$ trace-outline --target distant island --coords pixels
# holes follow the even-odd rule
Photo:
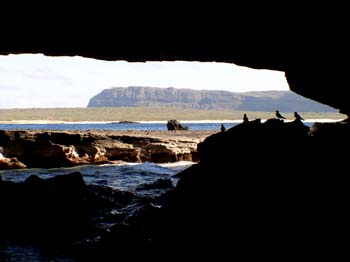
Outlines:
[[[167,88],[148,87],[140,86],[132,86],[128,87],[115,87],[104,90],[90,99],[87,107],[172,107],[184,109],[234,110],[237,111],[257,111],[272,112],[277,109],[283,112],[292,112],[296,111],[305,112],[336,112],[337,110],[333,108],[304,97],[297,94],[291,91],[259,91],[239,93],[239,92],[199,90],[185,89],[179,89],[171,87]]]

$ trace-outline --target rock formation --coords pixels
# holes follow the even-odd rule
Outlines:
[[[316,124],[310,129],[298,120],[287,123],[277,119],[271,119],[263,123],[258,120],[238,125],[226,131],[214,134],[198,145],[199,163],[177,175],[181,178],[176,187],[157,200],[163,206],[159,209],[154,206],[149,198],[141,199],[133,194],[96,186],[86,186],[78,173],[53,178],[45,181],[34,176],[21,183],[14,183],[0,180],[0,204],[2,211],[0,218],[1,240],[18,239],[40,243],[44,242],[46,246],[85,260],[91,258],[106,261],[118,252],[118,256],[159,259],[170,253],[174,257],[192,256],[226,258],[227,256],[252,258],[263,257],[298,257],[326,250],[333,256],[333,249],[344,247],[343,237],[349,233],[348,225],[349,217],[347,210],[349,179],[346,175],[347,154],[340,153],[337,149],[342,145],[350,147],[349,131],[350,127],[347,122]],[[172,187],[168,180],[159,180],[154,183],[141,185],[137,190],[151,190]],[[27,218],[22,219],[24,212]]]
[[[349,233],[348,225],[349,216],[345,210],[348,202],[348,190],[349,178],[345,175],[346,171],[347,155],[342,153],[338,149],[343,146],[347,148],[350,144],[349,131],[350,126],[346,123],[315,124],[310,130],[300,121],[285,123],[277,119],[271,119],[263,123],[254,121],[236,126],[226,131],[211,136],[198,145],[199,163],[177,175],[181,177],[175,190],[169,193],[167,200],[162,209],[162,217],[157,221],[161,226],[154,240],[159,239],[164,249],[180,241],[183,248],[181,252],[208,256],[216,254],[225,255],[231,254],[235,257],[256,257],[269,256],[276,257],[287,255],[298,256],[304,253],[306,247],[309,254],[320,250],[342,246],[341,235]]]
[[[26,167],[25,165],[17,160],[18,159],[14,157],[12,158],[0,158],[0,170],[13,169],[22,169]]]
[[[277,107],[284,112],[292,112],[296,111],[311,112],[318,112],[335,111],[335,109],[311,100],[289,91],[277,91],[243,92],[233,92],[213,90],[203,90],[181,89],[171,87],[167,88],[162,88],[138,86],[132,86],[126,88],[116,87],[104,90],[90,99],[88,107],[120,107],[124,106],[141,107],[149,106],[154,107],[170,107],[200,109],[221,109],[247,111],[275,111]]]
[[[130,162],[152,162],[159,163],[174,162],[182,160],[191,161],[196,161],[196,149],[197,145],[201,140],[197,138],[168,136],[167,138],[147,135],[135,135],[106,133],[96,132],[82,133],[77,132],[25,131],[0,131],[0,144],[4,156],[8,158],[16,158],[24,164],[17,164],[18,167],[26,165],[28,167],[61,167],[92,163],[93,164],[100,164],[118,160]],[[2,164],[3,169],[9,168],[9,165]],[[14,163],[13,159],[8,163]]]
[[[167,128],[169,131],[172,130],[188,130],[188,127],[182,125],[179,121],[175,120],[168,120],[167,124]]]
[[[47,252],[60,252],[79,258],[84,257],[83,261],[90,261],[93,257],[99,261],[104,261],[103,249],[112,247],[100,245],[104,242],[110,244],[111,240],[121,249],[118,253],[126,255],[123,250],[130,250],[137,247],[139,251],[149,248],[145,235],[136,223],[142,212],[150,212],[158,200],[149,198],[142,198],[132,193],[94,185],[86,185],[80,173],[77,172],[44,180],[34,175],[22,182],[17,183],[0,180],[0,207],[1,211],[0,222],[0,244],[4,241],[15,241],[20,243],[39,244],[48,248]],[[164,189],[164,183],[159,182],[160,189]],[[159,189],[156,182],[151,189]],[[98,253],[96,255],[88,250],[94,250]],[[143,246],[136,244],[142,242]],[[147,190],[146,187],[139,190]],[[3,258],[1,251],[0,258]]]

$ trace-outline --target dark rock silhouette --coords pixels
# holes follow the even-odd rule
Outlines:
[[[168,198],[162,209],[163,216],[160,223],[164,228],[158,232],[159,239],[166,249],[168,245],[181,242],[185,250],[193,253],[210,254],[228,254],[232,247],[238,255],[254,257],[257,253],[261,256],[273,255],[301,252],[300,245],[307,245],[312,242],[312,248],[326,247],[341,244],[338,233],[347,227],[349,216],[343,207],[348,201],[347,195],[349,178],[342,175],[346,168],[336,164],[340,162],[346,163],[346,156],[337,150],[345,144],[350,146],[349,125],[317,125],[310,130],[299,121],[285,123],[277,119],[270,119],[264,123],[254,121],[236,126],[223,133],[218,133],[209,137],[197,146],[201,162],[183,172],[175,190],[168,194]],[[297,157],[299,164],[294,164]],[[197,249],[191,243],[196,243]]]
[[[123,121],[113,122],[110,124],[133,124],[140,123],[135,121],[121,120]]]
[[[240,124],[223,132],[219,132],[207,138],[198,145],[199,163],[179,174],[180,179],[174,190],[169,191],[157,202],[163,206],[158,208],[148,202],[148,198],[141,199],[133,206],[138,197],[131,193],[117,191],[97,186],[86,186],[78,173],[43,181],[34,175],[22,183],[0,181],[0,202],[1,212],[0,221],[1,239],[11,238],[42,242],[74,255],[84,261],[91,260],[106,261],[118,251],[118,256],[137,257],[159,259],[170,253],[175,257],[213,255],[220,258],[234,253],[238,257],[280,257],[289,254],[298,257],[306,250],[316,252],[328,248],[346,246],[341,236],[349,234],[348,222],[350,217],[347,211],[349,178],[345,175],[347,171],[346,163],[349,157],[339,149],[350,147],[350,126],[347,122],[331,123],[316,123],[310,128],[298,120],[286,123],[275,118],[262,123],[259,119]],[[144,185],[146,190],[170,186],[169,180],[151,185]],[[99,228],[110,220],[115,225],[102,233]],[[107,216],[109,210],[117,210],[116,215]],[[129,211],[126,215],[117,215],[120,210]],[[88,241],[76,241],[87,236],[91,236]],[[181,247],[174,252],[174,247],[180,243]],[[97,236],[98,240],[90,240]]]
[[[117,244],[120,255],[126,255],[131,249],[136,248],[144,255],[142,249],[149,250],[149,244],[138,219],[155,209],[151,203],[154,199],[141,198],[132,193],[112,189],[107,187],[92,185],[86,185],[80,173],[75,172],[67,175],[61,175],[45,180],[33,175],[23,182],[17,183],[0,180],[0,206],[1,210],[0,223],[0,243],[10,240],[43,246],[48,252],[59,253],[79,258],[83,261],[92,261],[88,258],[101,259],[96,261],[107,261],[108,256],[104,257],[103,251],[110,251]],[[163,180],[154,184],[152,189],[171,186]],[[91,248],[95,252],[89,251]],[[110,259],[111,252],[108,253]],[[93,253],[97,252],[96,257]]]
[[[135,189],[138,190],[145,190],[160,189],[169,188],[173,188],[173,185],[170,179],[159,179],[152,183],[145,183],[140,185]]]
[[[167,125],[167,129],[170,130],[188,130],[188,127],[182,125],[179,121],[175,120],[168,120]]]
[[[276,111],[275,114],[276,112],[276,117],[279,119],[287,119],[281,115],[277,109]]]

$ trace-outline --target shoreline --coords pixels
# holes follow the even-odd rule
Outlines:
[[[2,124],[6,125],[11,124],[15,124],[13,125],[20,124],[18,125],[27,124],[29,125],[34,124],[56,124],[60,125],[69,124],[78,124],[76,125],[83,124],[111,124],[124,125],[124,123],[117,123],[120,121],[114,121],[116,122],[110,121],[70,121],[48,120],[9,120],[5,121],[1,120],[0,125]],[[230,120],[225,119],[221,120],[178,120],[179,122],[184,124],[193,123],[203,124],[214,123],[241,123],[242,121],[241,119],[237,120]],[[337,122],[345,119],[340,119],[322,118],[318,119],[310,118],[311,119],[305,119],[304,123],[305,122]],[[132,124],[166,124],[168,121],[135,121],[135,123],[129,123]],[[294,120],[287,119],[285,122],[290,122]],[[268,119],[261,119],[262,122],[264,122]]]

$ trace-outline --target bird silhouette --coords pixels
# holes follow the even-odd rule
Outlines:
[[[226,128],[225,127],[222,123],[221,125],[221,131],[224,132]]]
[[[249,120],[246,114],[244,114],[243,119],[243,123],[248,123],[249,121]]]
[[[296,112],[294,112],[294,116],[296,120],[305,120]]]
[[[276,117],[279,119],[287,119],[281,115],[277,109],[276,112]]]

